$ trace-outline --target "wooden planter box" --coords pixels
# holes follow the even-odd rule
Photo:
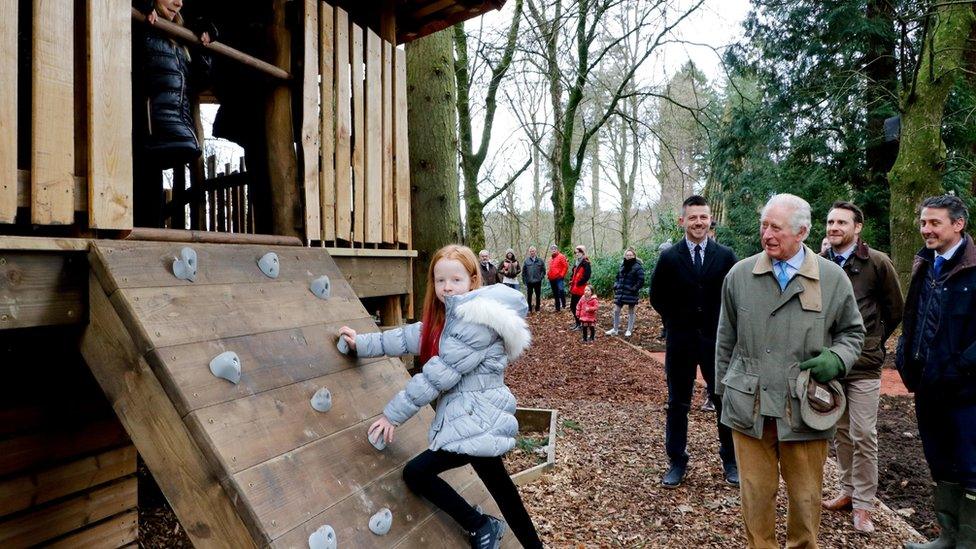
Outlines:
[[[545,472],[555,466],[555,458],[557,423],[557,411],[552,409],[517,408],[515,415],[521,429],[528,431],[535,431],[548,432],[547,454],[545,462],[511,475],[516,485],[523,485],[534,481],[541,477]]]

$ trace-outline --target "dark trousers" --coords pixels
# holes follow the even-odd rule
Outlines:
[[[558,279],[554,280],[549,280],[556,311],[559,311],[566,307],[565,296],[564,279]]]
[[[581,330],[582,334],[582,341],[586,342],[587,341],[595,341],[595,326],[582,326]]]
[[[577,314],[577,306],[580,301],[582,296],[574,294],[571,294],[570,308],[577,325],[581,324],[579,318]]]
[[[427,499],[454,519],[466,532],[473,532],[484,525],[486,518],[466,501],[446,482],[438,476],[442,472],[470,464],[493,497],[509,526],[521,544],[527,548],[542,548],[542,544],[515,486],[505,468],[501,457],[476,457],[440,450],[426,450],[408,462],[403,470],[403,479],[411,491]]]
[[[957,483],[969,491],[976,491],[976,404],[959,405],[942,395],[922,389],[916,392],[915,404],[918,427],[925,457],[934,480]]]
[[[665,438],[666,452],[672,465],[686,466],[690,457],[687,452],[688,416],[691,409],[697,370],[699,364],[706,382],[709,398],[714,405],[720,445],[719,453],[724,466],[735,463],[732,435],[730,428],[720,424],[722,405],[721,398],[715,394],[715,380],[714,357],[709,351],[714,350],[714,342],[703,342],[702,346],[695,342],[690,342],[686,345],[669,345],[665,357],[665,368],[668,390]],[[685,353],[677,349],[696,348],[702,349],[700,353]]]
[[[532,297],[534,292],[536,298],[535,311],[539,311],[541,303],[541,281],[534,283],[526,283],[527,293],[527,301],[530,311],[532,308]]]

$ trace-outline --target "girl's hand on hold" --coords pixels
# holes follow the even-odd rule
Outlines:
[[[148,15],[147,18],[147,22],[151,25],[155,25],[158,20],[158,15],[154,8]]]
[[[368,437],[372,440],[376,440],[373,435],[376,433],[383,438],[387,444],[392,444],[394,441],[394,434],[396,427],[385,416],[382,416],[371,425],[368,431]]]
[[[207,32],[203,32],[200,36],[200,40],[203,45],[208,45],[211,43],[211,39],[209,33]]]
[[[349,349],[355,351],[356,349],[356,338],[357,332],[353,329],[347,326],[340,327],[339,333],[340,337],[345,340],[349,347]]]

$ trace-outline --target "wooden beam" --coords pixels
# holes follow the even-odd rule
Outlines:
[[[393,88],[393,52],[394,46],[390,42],[382,41],[382,177],[382,239],[384,243],[391,244],[395,242],[395,204],[394,183],[393,112],[394,105]]]
[[[345,278],[352,287],[359,298],[406,294],[410,293],[409,260],[402,258],[352,257],[341,257],[335,257],[336,263]]]
[[[288,236],[253,234],[236,234],[186,230],[145,228],[134,228],[124,239],[129,240],[141,240],[179,242],[195,242],[237,244],[256,244],[280,246],[301,246],[302,242],[298,237]]]
[[[353,179],[351,149],[352,125],[350,47],[348,14],[343,10],[336,8],[334,25],[336,114],[335,141],[335,211],[336,227],[335,238],[352,242],[352,187]]]
[[[320,136],[321,128],[319,103],[321,98],[319,76],[319,0],[304,0],[304,50],[302,112],[301,117],[303,167],[304,215],[304,233],[306,242],[322,239],[322,215],[320,201]]]
[[[328,247],[324,249],[334,258],[341,257],[384,257],[413,258],[418,256],[418,252],[414,250],[380,249],[352,248]]]
[[[18,35],[18,0],[0,0],[0,20],[7,22],[0,26],[0,223],[14,223],[17,207],[17,182],[18,178],[17,167],[17,133],[18,121],[17,117],[18,63],[17,39]]]
[[[382,242],[383,162],[383,113],[382,50],[380,38],[372,29],[365,29],[366,37],[365,126],[365,209],[361,212],[365,217],[365,225],[364,242],[377,243]]]
[[[0,251],[15,250],[50,251],[87,251],[90,243],[89,239],[77,238],[33,237],[9,236],[0,236]]]
[[[260,532],[249,532],[221,486],[215,480],[215,475],[150,368],[132,342],[131,337],[96,278],[92,276],[89,285],[89,298],[92,311],[91,320],[82,338],[80,351],[132,439],[195,547],[256,547],[254,540],[262,537]]]
[[[334,241],[336,237],[336,135],[335,118],[336,103],[335,74],[336,69],[335,26],[335,15],[333,6],[325,2],[319,2],[319,74],[321,79],[320,98],[320,174],[319,185],[322,229],[320,239],[326,241]]]
[[[353,123],[353,144],[352,155],[353,177],[353,242],[364,243],[365,184],[366,186],[365,170],[366,126],[364,118],[364,82],[365,70],[363,58],[364,46],[363,29],[355,24],[350,24],[350,50]]]
[[[42,252],[1,252],[0,257],[0,329],[5,329],[83,323],[86,318],[85,300],[87,264],[82,254],[69,254]]]
[[[397,48],[395,52],[394,73],[395,71],[393,120],[394,130],[394,181],[396,201],[395,211],[396,219],[396,242],[406,244],[408,249],[412,247],[411,226],[411,200],[407,114],[406,63],[405,51]]]
[[[54,0],[33,0],[32,64],[31,155],[31,223],[46,225],[57,224],[72,224],[74,220],[73,206],[75,154],[74,131],[74,20],[73,3]]]
[[[122,547],[137,540],[138,536],[138,510],[132,509],[89,527],[44,545],[48,549],[65,549],[111,547]]]
[[[298,214],[302,207],[297,180],[297,162],[294,140],[294,125],[292,113],[292,92],[290,87],[280,83],[269,95],[266,114],[268,172],[271,189],[271,202],[273,233],[281,235],[297,237],[305,233],[298,230],[300,224]],[[273,18],[270,26],[275,65],[291,70],[291,35],[286,24],[286,16],[288,0],[273,0]]]
[[[133,177],[131,51],[132,40],[130,18],[124,8],[132,4],[123,0],[87,0],[87,7],[87,110],[88,137],[87,142],[88,210],[88,222],[90,228],[123,230],[133,228]],[[182,228],[183,219],[174,221]]]

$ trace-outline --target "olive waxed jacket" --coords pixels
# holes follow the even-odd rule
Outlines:
[[[768,255],[763,252],[740,261],[731,269],[724,281],[716,348],[716,391],[723,399],[721,423],[750,436],[761,439],[765,417],[776,418],[778,438],[782,441],[830,439],[836,430],[813,430],[802,421],[796,387],[800,363],[818,355],[825,346],[835,353],[848,371],[860,355],[865,331],[850,281],[838,266],[804,246],[806,255],[799,271],[781,293]]]

